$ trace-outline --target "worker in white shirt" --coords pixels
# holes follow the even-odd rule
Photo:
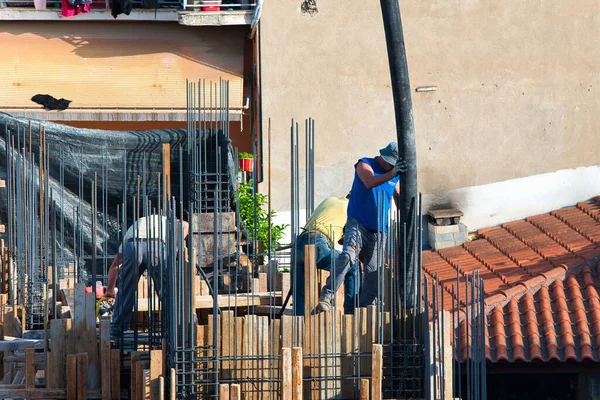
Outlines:
[[[117,337],[128,328],[135,300],[135,290],[140,277],[147,269],[158,293],[160,289],[160,274],[161,266],[165,266],[167,233],[169,229],[167,217],[156,215],[151,215],[137,220],[126,232],[118,253],[115,257],[108,272],[108,283],[105,297],[115,297],[115,287],[119,278],[119,291],[115,301],[111,323],[111,336]],[[176,236],[183,229],[183,238],[187,237],[189,225],[186,221],[176,220],[174,230]]]

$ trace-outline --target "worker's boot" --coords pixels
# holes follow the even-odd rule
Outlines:
[[[325,299],[321,300],[320,300],[315,310],[315,314],[316,314],[323,312],[328,312],[332,311],[334,307],[333,306],[329,300]]]

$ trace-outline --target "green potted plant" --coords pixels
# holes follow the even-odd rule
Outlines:
[[[238,159],[239,167],[242,171],[248,172],[252,172],[253,171],[254,163],[254,155],[251,153],[244,152],[240,152],[238,155]]]
[[[260,252],[260,248],[268,249],[269,239],[269,231],[272,251],[279,247],[284,235],[284,231],[287,225],[283,224],[275,226],[272,222],[276,215],[275,210],[266,211],[267,206],[268,196],[260,193],[253,193],[253,182],[250,180],[246,183],[241,184],[236,194],[236,199],[238,203],[239,207],[240,220],[248,232],[248,236],[249,241],[257,241],[256,245],[255,252]]]

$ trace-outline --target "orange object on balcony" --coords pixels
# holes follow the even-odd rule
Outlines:
[[[201,10],[204,11],[213,12],[220,11],[220,6],[222,2],[221,0],[204,0],[206,1],[201,1],[202,7],[201,5]]]

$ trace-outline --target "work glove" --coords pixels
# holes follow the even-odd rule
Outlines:
[[[406,171],[408,166],[406,161],[401,158],[399,158],[393,168],[393,172],[394,176],[397,176]]]

